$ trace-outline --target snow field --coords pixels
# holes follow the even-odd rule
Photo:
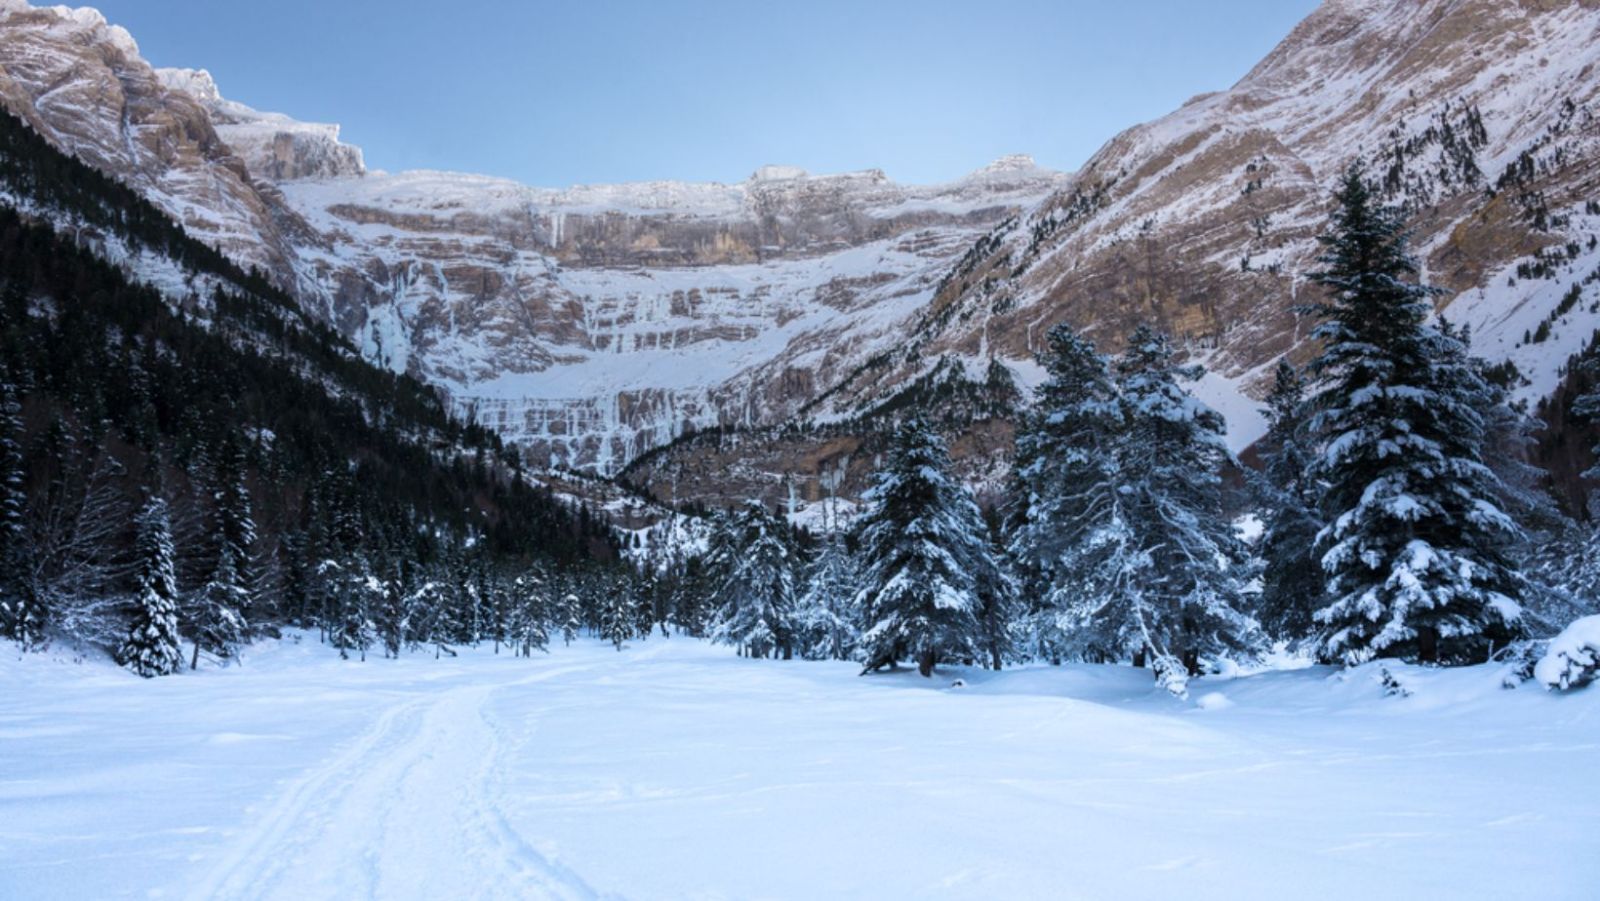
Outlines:
[[[1431,670],[1390,664],[1414,695],[1384,698],[1373,666],[1342,674],[1320,667],[1193,682],[1188,704],[1157,690],[1148,672],[1113,666],[1026,667],[1001,673],[945,668],[926,681],[907,671],[860,679],[851,663],[752,661],[683,637],[635,642],[621,653],[591,640],[529,660],[468,648],[458,658],[342,661],[312,637],[255,646],[242,667],[143,681],[100,660],[77,665],[42,655],[0,657],[0,898],[1146,898],[1592,898],[1600,881],[1600,691],[1501,690],[1502,666]]]

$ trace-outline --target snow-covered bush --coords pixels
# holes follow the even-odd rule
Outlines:
[[[1566,690],[1580,687],[1600,676],[1600,614],[1581,618],[1572,623],[1550,643],[1547,653],[1534,668],[1534,677],[1548,688]]]

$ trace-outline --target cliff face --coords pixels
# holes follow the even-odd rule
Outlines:
[[[287,204],[308,222],[326,250],[307,255],[306,280],[320,285],[344,328],[360,336],[368,353],[441,383],[477,416],[528,448],[534,461],[610,472],[692,427],[763,425],[781,421],[865,358],[897,341],[948,265],[994,222],[1046,194],[1062,177],[1012,158],[954,184],[929,188],[899,186],[877,172],[815,177],[771,167],[736,185],[664,183],[543,190],[491,179],[442,173],[408,173],[282,184]]]

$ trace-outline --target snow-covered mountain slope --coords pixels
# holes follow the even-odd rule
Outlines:
[[[1512,360],[1527,377],[1522,396],[1536,399],[1553,388],[1559,366],[1599,325],[1600,118],[1600,3],[1490,0],[1328,0],[1232,89],[1194,98],[1174,113],[1115,136],[1050,199],[990,235],[953,273],[919,329],[919,353],[984,352],[1026,359],[1050,325],[1067,320],[1113,349],[1135,322],[1152,319],[1186,338],[1224,382],[1252,387],[1280,354],[1303,355],[1307,325],[1293,313],[1312,270],[1334,180],[1349,162],[1362,161],[1392,201],[1408,206],[1428,279],[1444,289],[1443,314],[1473,328],[1476,350],[1494,360]],[[1530,338],[1547,317],[1556,328],[1538,344]],[[1557,314],[1561,299],[1577,285],[1581,298]]]
[[[0,0],[0,99],[56,144],[130,184],[206,240],[247,266],[258,267],[356,340],[373,360],[429,379],[528,450],[531,461],[609,472],[691,428],[778,423],[862,361],[898,341],[948,266],[998,221],[1048,195],[1065,177],[1010,156],[955,182],[936,186],[900,186],[878,170],[815,177],[792,167],[766,166],[740,184],[654,183],[541,189],[487,177],[441,172],[367,173],[359,149],[339,142],[337,126],[307,124],[226,100],[205,70],[151,68],[131,37],[92,10],[29,7],[23,0]]]
[[[997,358],[1026,385],[1041,376],[1031,359],[1051,326],[1067,321],[1113,352],[1137,323],[1149,321],[1174,332],[1210,371],[1194,390],[1229,418],[1229,444],[1241,450],[1265,431],[1256,402],[1277,358],[1309,356],[1311,324],[1294,311],[1305,301],[1337,175],[1353,161],[1363,162],[1391,201],[1409,208],[1426,279],[1442,288],[1441,313],[1472,330],[1475,352],[1516,367],[1518,397],[1533,402],[1553,391],[1568,360],[1600,325],[1600,3],[1485,0],[1327,0],[1241,81],[1226,91],[1198,96],[1172,114],[1116,135],[1050,198],[985,235],[952,267],[904,340],[889,354],[828,389],[808,414],[825,422],[889,401],[943,360],[958,361],[976,374]],[[828,439],[768,429],[731,450],[719,435],[682,443],[637,465],[628,476],[655,491],[666,484],[711,490],[731,453],[768,463],[765,483],[811,475],[804,468]]]
[[[225,100],[204,71],[150,69],[129,36],[94,13],[0,1],[0,98],[54,141],[131,184],[237,260],[262,268],[387,366],[425,376],[530,452],[530,460],[610,473],[690,429],[780,426],[796,417],[836,423],[887,399],[949,360],[979,375],[997,358],[1026,384],[1038,375],[1030,355],[1051,324],[1071,321],[1113,351],[1136,321],[1151,320],[1177,333],[1213,371],[1197,390],[1230,416],[1230,443],[1243,448],[1262,428],[1250,395],[1277,357],[1306,355],[1308,324],[1296,316],[1337,172],[1354,159],[1364,161],[1393,201],[1409,204],[1429,279],[1445,288],[1444,313],[1472,327],[1479,352],[1517,365],[1529,400],[1550,390],[1566,357],[1600,325],[1600,64],[1600,4],[1592,0],[1328,0],[1237,85],[1118,135],[1071,177],[1010,157],[947,186],[902,187],[877,171],[821,176],[769,165],[739,184],[658,183],[542,189],[478,175],[368,172],[333,126],[309,125]],[[793,433],[744,445],[769,485],[829,463],[813,439]],[[672,483],[702,449],[683,441],[653,466],[652,480]]]

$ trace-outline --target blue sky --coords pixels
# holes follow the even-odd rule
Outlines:
[[[439,168],[499,175],[546,186],[661,178],[736,181],[769,162],[831,173],[878,166],[902,182],[951,180],[1005,153],[1032,153],[1043,165],[1073,169],[1121,128],[1165,113],[1196,93],[1225,88],[1238,79],[1317,3],[1312,0],[1129,0],[1107,3],[1034,0],[822,0],[806,4],[585,0],[523,2],[386,0],[99,0],[106,17],[130,30],[154,65],[209,68],[226,97],[309,121],[338,122],[375,169]]]

